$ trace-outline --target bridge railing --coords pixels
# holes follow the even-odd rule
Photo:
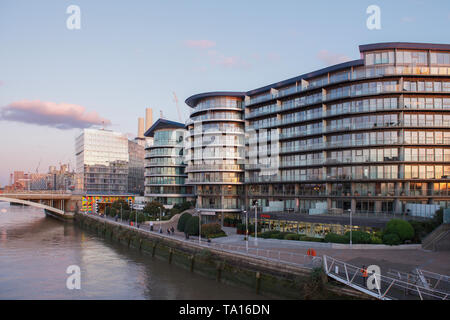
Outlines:
[[[358,290],[378,299],[385,300],[449,300],[449,292],[445,292],[431,288],[424,287],[416,278],[409,280],[402,275],[396,277],[391,273],[394,276],[388,276],[381,274],[372,274],[364,278],[361,268],[333,258],[329,256],[324,255],[323,260],[325,272],[330,277],[353,288]],[[367,285],[370,280],[375,285],[370,289]]]

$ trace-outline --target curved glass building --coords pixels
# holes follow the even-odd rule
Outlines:
[[[185,172],[186,165],[183,160],[183,146],[185,133],[184,124],[163,119],[159,119],[143,134],[147,137],[153,137],[153,145],[146,145],[146,152],[145,156],[146,162],[145,167],[145,202],[156,201],[164,205],[169,206],[190,200],[193,195],[190,186],[185,186],[185,180],[187,176]]]
[[[190,118],[185,125],[188,131],[186,145],[186,155],[188,179],[187,183],[194,186],[197,197],[197,206],[202,212],[209,213],[223,219],[225,213],[239,213],[245,204],[244,199],[245,129],[243,102],[244,94],[232,92],[222,92],[220,93],[208,93],[196,95],[189,98],[185,101],[192,109]]]
[[[246,151],[245,180],[245,204],[248,209],[255,199],[267,217],[282,217],[286,220],[298,214],[342,213],[350,210],[354,213],[372,214],[377,213],[423,215],[431,207],[450,207],[450,44],[395,43],[379,43],[359,46],[361,58],[315,71],[246,92],[227,94],[213,93],[193,96],[186,101],[193,109],[191,119],[209,119],[214,113],[214,106],[226,104],[230,98],[243,103],[245,113]],[[205,181],[206,173],[210,179],[212,171],[202,170],[195,175],[189,162],[189,180],[201,186],[211,182]],[[213,122],[217,126],[228,122],[240,128],[244,125],[239,118]],[[236,108],[234,117],[244,113]],[[187,128],[192,131],[192,124]]]

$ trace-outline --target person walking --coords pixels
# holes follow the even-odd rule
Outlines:
[[[174,235],[174,230],[175,232],[173,225],[171,228],[172,235]]]

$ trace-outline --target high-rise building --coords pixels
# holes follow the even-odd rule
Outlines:
[[[191,158],[188,163],[189,182],[196,186],[197,204],[200,208],[226,214],[240,210],[243,204],[248,210],[255,201],[268,216],[288,222],[299,214],[315,214],[335,212],[411,214],[419,207],[435,206],[450,207],[450,44],[399,43],[361,44],[360,49],[361,59],[345,62],[246,92],[217,92],[198,94],[187,99],[186,103],[192,108],[191,121],[187,126],[191,143],[187,151]],[[247,136],[246,147],[239,147],[244,130]],[[244,156],[246,151],[245,174],[238,160]],[[212,144],[224,144],[223,138],[231,145],[208,147]],[[195,121],[201,121],[202,129],[195,130]],[[215,140],[206,138],[215,133]],[[245,112],[245,124],[241,116]]]
[[[245,131],[244,111],[242,101],[245,95],[242,93],[230,92],[195,95],[187,99],[186,103],[193,108],[190,118],[186,124],[188,131],[186,153],[188,179],[187,184],[194,185],[197,198],[197,207],[206,213],[214,214],[223,219],[225,213],[239,213],[245,205],[244,186],[245,141],[244,137]]]
[[[192,187],[186,185],[185,180],[187,176],[185,172],[185,165],[183,157],[183,149],[185,133],[184,124],[164,119],[159,119],[146,131],[145,136],[153,138],[153,143],[146,146],[145,183],[145,202],[156,201],[168,207],[190,200],[193,196]]]
[[[137,148],[144,148],[138,144],[130,145],[128,138],[124,134],[107,130],[88,129],[84,129],[80,136],[76,138],[76,161],[77,189],[90,193],[115,194],[123,194],[131,192],[141,193],[143,190],[137,190],[139,183],[132,178],[136,173],[136,165],[138,161],[134,161],[133,157],[138,157],[139,151],[135,155],[131,156],[131,178],[129,182],[130,158],[130,150],[134,153]],[[129,186],[134,189],[129,191]]]

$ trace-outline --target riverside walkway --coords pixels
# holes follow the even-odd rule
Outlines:
[[[161,222],[162,233],[159,233],[159,223],[153,223],[154,231],[150,231],[150,225],[141,224],[138,228],[125,221],[116,220],[110,217],[92,216],[100,220],[106,220],[111,223],[125,226],[169,238],[173,238],[206,248],[210,248],[238,255],[249,256],[259,259],[276,262],[301,268],[323,267],[328,276],[355,289],[367,293],[365,288],[361,284],[364,280],[358,272],[362,266],[377,265],[381,268],[382,287],[385,293],[375,292],[372,296],[378,299],[414,299],[421,298],[419,294],[413,294],[418,291],[424,292],[424,296],[439,299],[448,299],[445,293],[439,293],[435,296],[426,293],[422,286],[406,281],[401,277],[392,276],[392,270],[411,276],[415,269],[425,270],[444,275],[450,274],[450,252],[436,252],[424,250],[417,246],[409,246],[409,249],[399,249],[394,247],[387,249],[381,249],[371,245],[371,249],[357,249],[342,247],[333,249],[333,244],[329,243],[296,241],[258,238],[257,243],[254,238],[250,237],[248,243],[244,240],[244,236],[235,234],[228,228],[227,232],[228,236],[212,239],[210,243],[203,239],[199,240],[198,236],[191,236],[188,240],[183,233],[176,231],[169,235],[166,230],[172,227],[176,230],[177,219]],[[308,256],[305,252],[312,247],[316,251],[317,257]],[[349,274],[343,273],[346,268],[352,271],[350,283]],[[340,266],[338,272],[334,274],[336,265]],[[407,295],[413,286],[412,295]],[[329,265],[331,260],[334,265]]]

